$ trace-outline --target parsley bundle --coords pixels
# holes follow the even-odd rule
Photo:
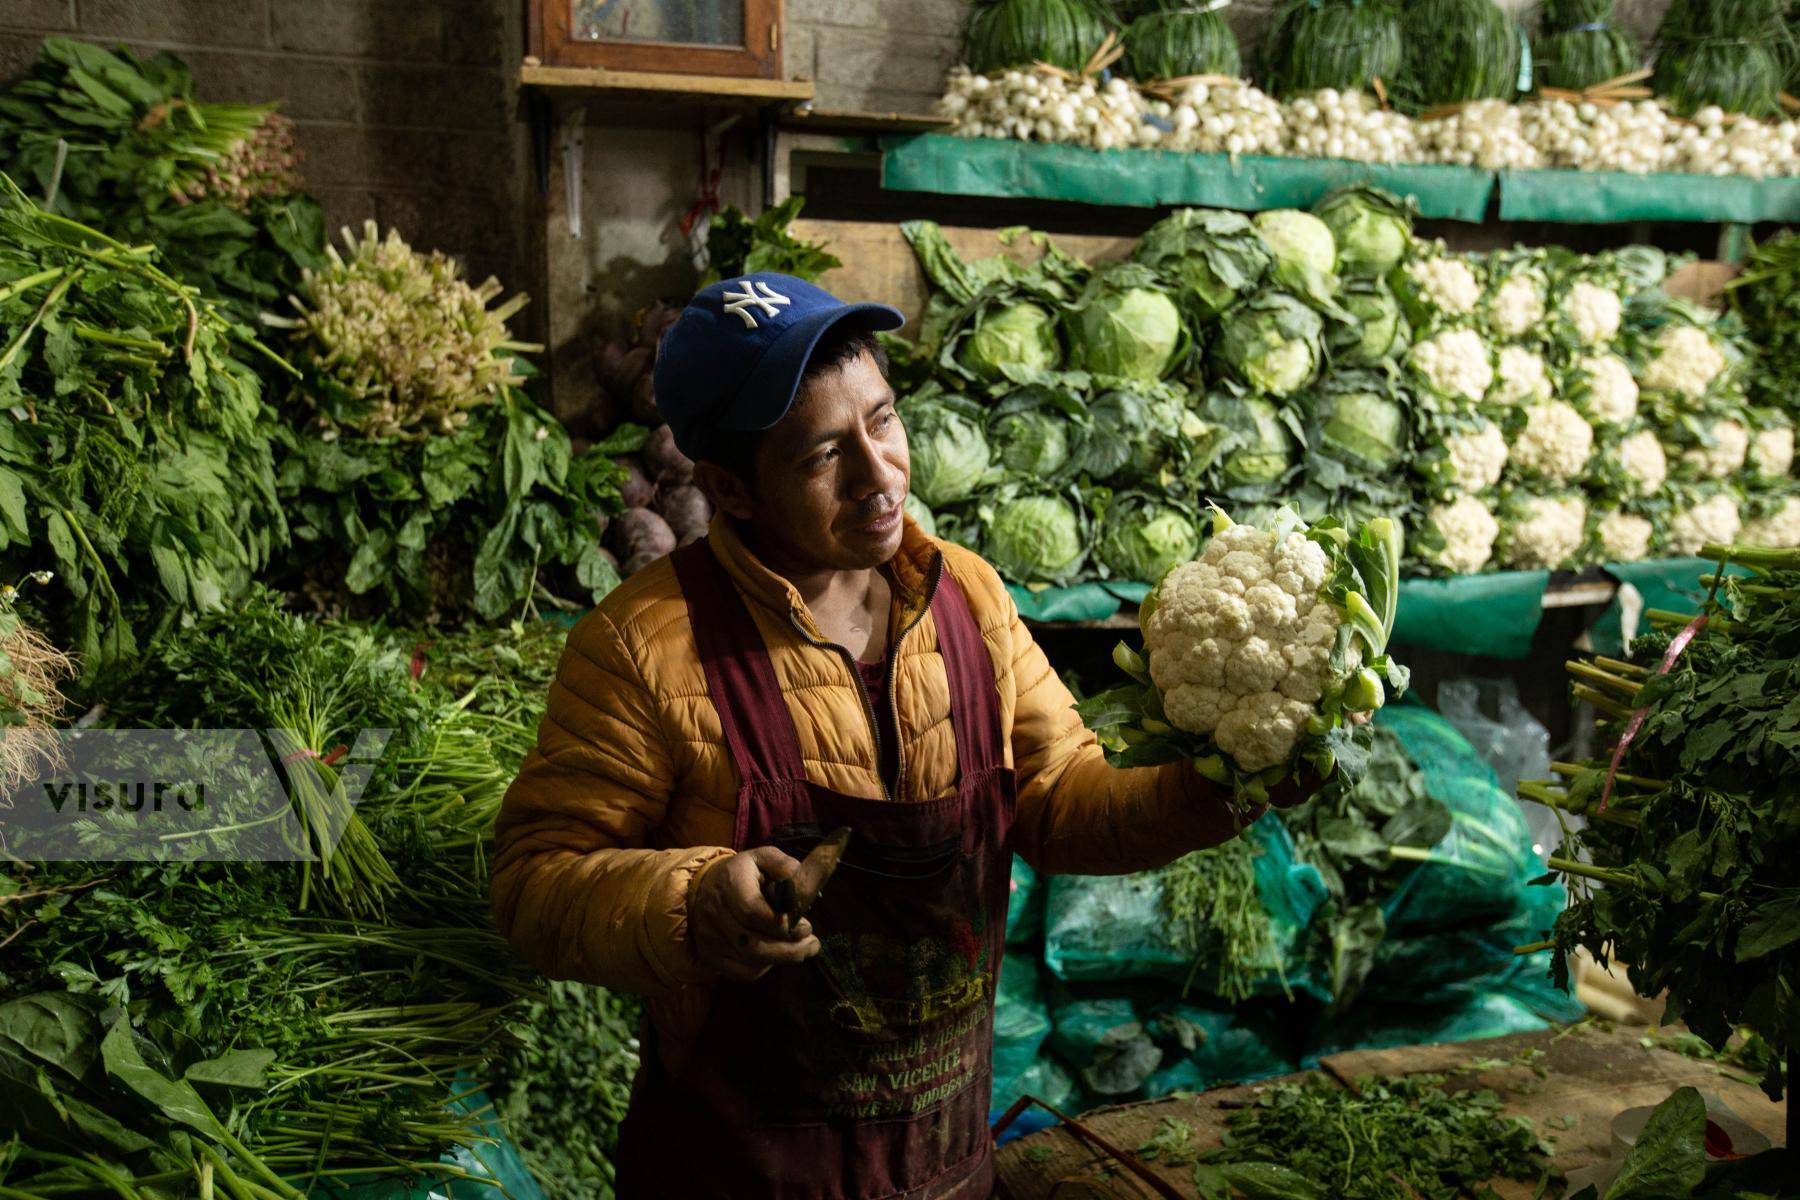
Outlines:
[[[1656,631],[1640,640],[1637,664],[1603,658],[1569,663],[1574,695],[1598,708],[1612,737],[1638,725],[1614,773],[1607,761],[1556,764],[1557,782],[1522,784],[1520,795],[1587,816],[1590,824],[1550,866],[1570,878],[1573,899],[1553,931],[1559,952],[1585,946],[1602,963],[1613,957],[1630,964],[1630,980],[1641,995],[1669,994],[1666,1020],[1681,1020],[1715,1047],[1723,1047],[1738,1025],[1748,1026],[1776,1047],[1763,1086],[1775,1098],[1783,1091],[1781,1060],[1800,1044],[1800,745],[1800,552],[1708,545],[1704,556],[1752,568],[1753,578],[1706,576],[1716,587],[1699,625],[1693,615],[1651,610],[1644,615]],[[1674,647],[1674,662],[1665,674],[1646,664],[1658,664]]]

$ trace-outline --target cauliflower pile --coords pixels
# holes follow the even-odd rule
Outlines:
[[[1593,431],[1577,410],[1559,399],[1529,406],[1525,411],[1525,423],[1510,448],[1509,462],[1521,474],[1560,483],[1571,481],[1585,469],[1592,450]]]
[[[1140,683],[1083,702],[1083,714],[1104,738],[1117,729],[1119,740],[1141,754],[1147,738],[1157,738],[1209,777],[1232,785],[1237,796],[1258,800],[1301,759],[1325,776],[1336,766],[1336,750],[1351,733],[1343,714],[1376,709],[1406,685],[1406,671],[1385,656],[1399,591],[1400,533],[1393,521],[1381,517],[1364,524],[1354,536],[1333,519],[1309,528],[1283,508],[1272,531],[1238,523],[1215,511],[1213,536],[1200,559],[1177,566],[1157,585],[1140,612],[1145,647],[1142,658],[1121,644],[1114,660]],[[1138,711],[1135,725],[1119,714]]]
[[[1769,478],[1780,478],[1788,476],[1792,470],[1795,454],[1795,441],[1794,430],[1789,426],[1774,426],[1757,431],[1750,450],[1749,461],[1758,473]]]
[[[1586,281],[1574,283],[1561,298],[1559,311],[1580,345],[1591,347],[1600,347],[1611,343],[1618,336],[1623,318],[1623,304],[1618,292]]]
[[[1406,274],[1421,301],[1446,316],[1462,316],[1473,312],[1481,296],[1481,287],[1474,272],[1465,261],[1453,257],[1432,257],[1413,260],[1404,267]]]
[[[1739,542],[1749,545],[1782,549],[1800,547],[1800,499],[1786,497],[1775,511],[1744,522],[1737,536]]]
[[[1725,418],[1713,422],[1707,434],[1712,444],[1692,446],[1681,454],[1681,461],[1702,478],[1721,479],[1729,476],[1744,466],[1750,445],[1750,434],[1745,425],[1735,419]]]
[[[1448,502],[1431,505],[1427,512],[1427,542],[1440,544],[1422,544],[1418,551],[1423,560],[1454,574],[1473,574],[1483,569],[1491,558],[1495,541],[1499,532],[1499,524],[1490,508],[1474,495],[1460,494]]]
[[[1667,392],[1695,399],[1703,398],[1727,366],[1727,359],[1710,334],[1704,329],[1689,324],[1676,324],[1665,327],[1653,341],[1654,354],[1643,370],[1640,383],[1645,390]]]
[[[1504,338],[1523,338],[1535,332],[1545,315],[1544,285],[1542,278],[1528,273],[1520,272],[1511,275],[1500,284],[1489,303],[1489,323],[1494,332]]]
[[[1596,534],[1604,559],[1609,562],[1629,562],[1638,561],[1648,557],[1654,532],[1653,523],[1645,517],[1615,510],[1610,512],[1597,523]]]
[[[1442,332],[1415,345],[1408,355],[1408,363],[1438,394],[1473,405],[1482,400],[1493,383],[1494,373],[1486,345],[1477,332],[1465,329]]]
[[[1508,448],[1504,437],[1497,425],[1484,419],[1475,429],[1447,436],[1443,441],[1448,458],[1448,480],[1462,490],[1472,492],[1484,491],[1498,483],[1508,460]]]
[[[1586,384],[1582,400],[1587,416],[1597,423],[1605,425],[1622,425],[1631,421],[1637,414],[1640,391],[1627,363],[1615,355],[1584,355],[1577,364],[1577,370]]]
[[[1730,495],[1720,492],[1698,502],[1679,507],[1669,523],[1667,549],[1672,555],[1689,556],[1697,554],[1708,542],[1729,543],[1736,539],[1741,525],[1741,518],[1737,504]]]
[[[1579,497],[1519,496],[1508,502],[1507,526],[1504,532],[1502,558],[1505,565],[1514,569],[1556,569],[1571,559],[1586,539],[1586,503]]]
[[[1524,347],[1508,345],[1499,349],[1496,378],[1488,398],[1491,403],[1508,407],[1520,406],[1551,399],[1554,390],[1543,356]]]

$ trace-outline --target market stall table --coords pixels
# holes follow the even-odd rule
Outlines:
[[[1607,1160],[1612,1119],[1623,1109],[1655,1105],[1686,1084],[1720,1098],[1748,1124],[1780,1146],[1785,1138],[1786,1104],[1773,1102],[1732,1067],[1642,1045],[1643,1029],[1578,1026],[1566,1031],[1545,1031],[1480,1041],[1357,1051],[1324,1058],[1319,1073],[1344,1087],[1360,1076],[1455,1072],[1476,1059],[1506,1064],[1454,1076],[1450,1086],[1486,1085],[1501,1095],[1507,1114],[1527,1118],[1555,1145],[1554,1168],[1561,1174]],[[1013,1141],[997,1151],[998,1200],[1084,1200],[1089,1196],[1155,1200],[1150,1188],[1058,1126]],[[1185,1121],[1194,1129],[1194,1146],[1204,1151],[1218,1145],[1229,1114],[1254,1099],[1261,1085],[1237,1086],[1096,1110],[1078,1118],[1085,1128],[1127,1153],[1147,1142],[1165,1117]],[[1151,1161],[1147,1167],[1184,1195],[1195,1195],[1192,1163],[1172,1167]],[[1529,1200],[1536,1185],[1497,1179],[1493,1188],[1503,1200]],[[1066,1182],[1083,1178],[1104,1179],[1104,1193]],[[1514,1065],[1528,1049],[1543,1052],[1531,1065]]]

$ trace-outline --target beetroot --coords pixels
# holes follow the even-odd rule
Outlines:
[[[681,308],[658,301],[646,306],[636,314],[637,336],[638,344],[654,352],[659,345],[662,337],[680,316]]]
[[[630,397],[640,378],[649,374],[653,356],[651,350],[615,339],[602,344],[595,354],[596,373],[603,388],[616,400],[623,401]]]
[[[620,457],[613,460],[627,470],[627,477],[620,485],[620,494],[627,509],[640,509],[649,507],[655,498],[656,489],[636,457]]]
[[[640,423],[649,426],[656,426],[665,422],[657,405],[654,389],[654,376],[646,373],[638,379],[630,394],[630,400],[633,418]]]
[[[611,522],[608,532],[608,548],[612,549],[616,556],[628,563],[636,557],[647,554],[652,558],[661,557],[676,547],[676,536],[662,517],[647,508],[634,508],[627,510]]]
[[[647,474],[662,487],[677,487],[692,481],[693,463],[677,447],[672,430],[666,424],[651,430],[642,452],[642,457]]]
[[[678,538],[684,540],[704,534],[712,515],[712,506],[703,492],[692,483],[663,490],[655,506],[657,512],[662,515]]]

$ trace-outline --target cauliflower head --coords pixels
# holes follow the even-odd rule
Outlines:
[[[1481,296],[1481,288],[1474,272],[1464,260],[1451,257],[1434,257],[1414,260],[1405,267],[1408,278],[1422,301],[1446,316],[1462,316],[1473,312]]]
[[[1551,399],[1553,388],[1543,356],[1522,346],[1505,346],[1499,350],[1495,380],[1488,397],[1490,402],[1510,407],[1529,404]]]
[[[1517,569],[1555,569],[1570,561],[1585,540],[1586,504],[1580,497],[1529,496],[1515,502],[1503,559],[1506,566]]]
[[[1654,532],[1653,522],[1644,517],[1614,509],[1598,522],[1596,533],[1603,556],[1607,562],[1629,562],[1638,561],[1648,557]]]
[[[1162,693],[1165,712],[1173,726],[1193,734],[1209,735],[1244,771],[1257,772],[1288,761],[1334,675],[1330,660],[1341,618],[1335,605],[1320,596],[1330,567],[1324,549],[1298,532],[1277,540],[1273,534],[1240,523],[1216,533],[1200,559],[1177,567],[1158,585],[1156,604],[1144,628],[1151,678]],[[1360,650],[1352,643],[1352,668],[1360,663]]]
[[[1498,482],[1508,461],[1508,448],[1499,427],[1490,421],[1483,421],[1477,428],[1447,436],[1443,441],[1448,456],[1450,481],[1464,491],[1477,492],[1486,490]]]
[[[1582,346],[1597,347],[1610,343],[1617,337],[1622,323],[1623,307],[1621,298],[1617,292],[1586,281],[1574,283],[1562,297],[1561,312],[1578,341]]]
[[[1698,554],[1702,547],[1709,542],[1729,543],[1737,538],[1742,522],[1738,506],[1730,494],[1719,493],[1679,509],[1669,522],[1667,548],[1672,554],[1686,556]]]
[[[1777,426],[1757,431],[1750,452],[1750,461],[1760,475],[1772,478],[1780,478],[1791,474],[1795,455],[1795,435],[1791,426]]]
[[[1576,367],[1585,380],[1586,388],[1583,403],[1587,415],[1598,424],[1621,425],[1630,422],[1637,414],[1640,389],[1627,364],[1618,355],[1583,355]]]
[[[1480,571],[1491,559],[1499,525],[1492,510],[1476,496],[1463,493],[1447,503],[1432,505],[1427,512],[1427,522],[1442,541],[1442,548],[1421,549],[1421,557],[1447,571],[1457,574],[1472,574]]]
[[[1772,512],[1743,522],[1736,539],[1743,544],[1780,549],[1800,548],[1800,499],[1788,497]]]
[[[1725,478],[1742,468],[1746,461],[1750,444],[1750,434],[1745,425],[1735,419],[1727,418],[1713,422],[1709,431],[1712,444],[1690,447],[1681,456],[1682,462],[1702,478],[1713,479]]]
[[[1525,423],[1510,448],[1509,461],[1521,473],[1560,483],[1572,480],[1584,469],[1592,452],[1593,430],[1574,407],[1559,399],[1527,407]]]
[[[1628,483],[1630,494],[1637,497],[1647,497],[1661,490],[1667,478],[1667,456],[1660,441],[1652,430],[1642,430],[1616,443],[1612,452]]]
[[[1653,341],[1654,354],[1644,368],[1641,383],[1646,390],[1669,392],[1696,399],[1704,396],[1727,365],[1727,359],[1706,329],[1686,324],[1675,324],[1664,328]]]
[[[1544,318],[1545,304],[1540,281],[1526,274],[1513,274],[1496,289],[1489,308],[1489,321],[1495,333],[1506,338],[1520,338],[1532,333]]]
[[[1408,356],[1408,363],[1434,391],[1450,399],[1472,404],[1479,402],[1493,384],[1494,372],[1486,344],[1475,331],[1464,329],[1443,332],[1414,345]]]

